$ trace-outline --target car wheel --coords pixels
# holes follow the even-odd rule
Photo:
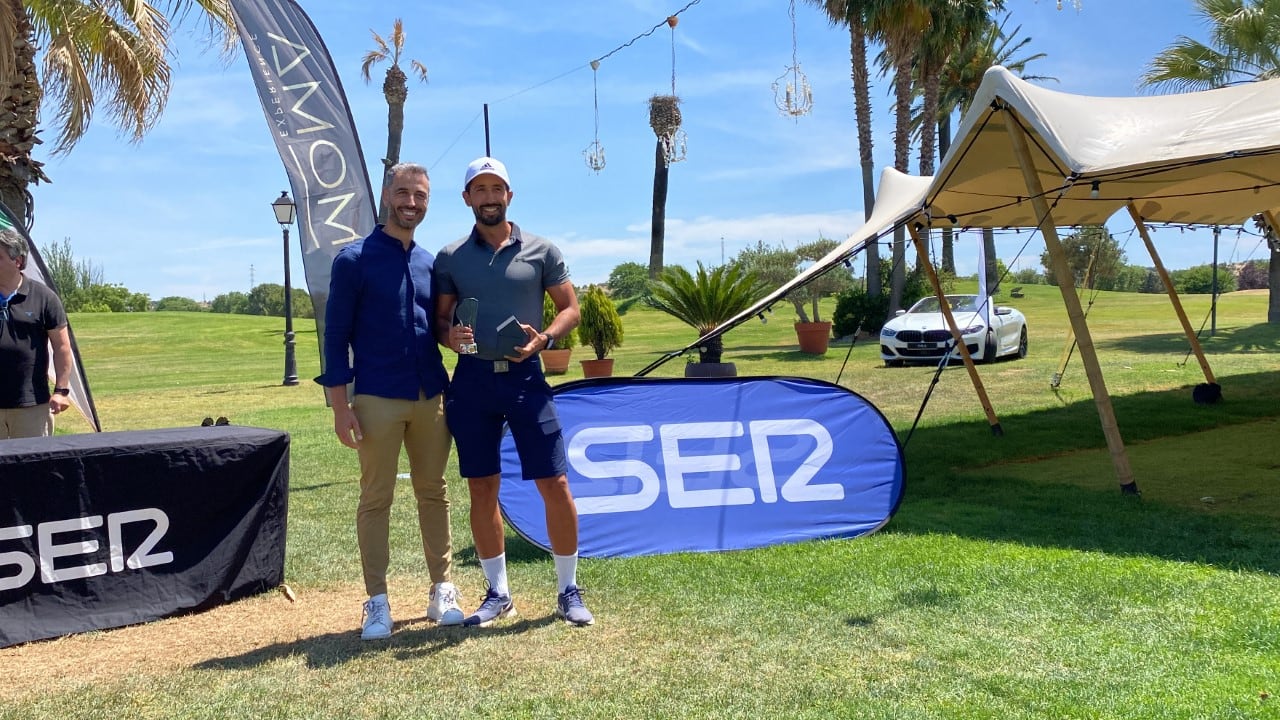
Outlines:
[[[1020,338],[1018,348],[1017,357],[1021,359],[1026,357],[1028,352],[1028,335],[1026,327],[1024,325],[1020,333]]]
[[[992,363],[997,360],[998,349],[994,331],[988,330],[985,346],[983,353],[983,362]]]

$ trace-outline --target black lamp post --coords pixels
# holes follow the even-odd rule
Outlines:
[[[273,210],[283,233],[284,271],[285,357],[285,370],[282,385],[289,386],[298,385],[295,351],[295,342],[292,321],[292,305],[290,273],[289,228],[295,221],[296,213],[296,206],[287,191],[282,191],[282,195],[272,203]]]

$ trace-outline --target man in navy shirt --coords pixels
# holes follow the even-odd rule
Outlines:
[[[420,165],[404,163],[391,167],[383,201],[389,209],[389,219],[367,237],[342,249],[333,260],[323,343],[325,373],[314,380],[326,388],[339,441],[357,451],[361,468],[357,534],[368,601],[364,605],[362,639],[389,638],[393,626],[387,594],[390,510],[395,490],[401,445],[407,450],[424,551],[432,582],[426,617],[441,624],[460,624],[463,619],[456,588],[451,582],[451,542],[448,501],[444,476],[451,439],[443,413],[444,390],[449,382],[434,332],[433,254],[413,242],[415,230],[426,215],[430,190],[427,170]],[[347,386],[354,381],[354,397],[349,400]]]

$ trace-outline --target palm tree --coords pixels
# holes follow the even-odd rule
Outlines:
[[[406,73],[399,67],[405,41],[402,20],[398,18],[393,22],[393,30],[388,41],[370,29],[376,47],[364,56],[360,73],[367,84],[371,81],[370,71],[373,66],[384,61],[390,61],[383,84],[383,91],[388,107],[388,135],[386,155],[383,160],[384,166],[382,189],[385,190],[388,180],[385,171],[399,162],[404,124],[404,108],[408,93]],[[411,70],[422,82],[426,83],[428,71],[425,65],[416,60],[410,60],[409,65]],[[379,194],[378,222],[386,222],[387,209]]]
[[[939,113],[941,89],[941,71],[953,57],[962,52],[972,39],[992,24],[989,11],[1001,9],[1003,0],[935,0],[930,4],[931,21],[929,30],[920,42],[915,70],[922,96],[922,118],[936,118]],[[923,123],[921,129],[919,169],[922,176],[934,175],[936,138],[932,123]]]
[[[875,198],[871,104],[869,94],[869,71],[866,48],[867,36],[865,20],[867,11],[875,4],[869,0],[808,0],[826,13],[832,25],[846,25],[850,34],[851,70],[863,192],[864,218],[869,218],[873,210]],[[875,242],[866,248],[867,278],[867,293],[872,296],[879,296],[882,292],[878,272],[873,270],[879,267],[879,248]]]
[[[1171,90],[1175,92],[1197,91],[1280,76],[1280,0],[1196,0],[1197,13],[1209,28],[1210,46],[1182,35],[1153,59],[1139,80],[1141,87]],[[1270,289],[1268,315],[1268,323],[1280,324],[1280,244],[1272,244],[1269,277]]]
[[[873,36],[883,44],[881,63],[886,72],[892,71],[895,100],[895,169],[908,173],[912,130],[911,108],[914,95],[913,70],[929,55],[927,63],[938,68],[948,54],[949,35],[962,32],[970,33],[980,18],[989,18],[990,8],[1002,8],[1004,0],[883,0],[869,13],[868,26]],[[896,228],[893,242],[893,269],[891,277],[890,310],[901,308],[906,275],[905,264],[905,232],[900,228]],[[927,166],[932,171],[933,131],[931,127],[922,134],[922,159],[927,148],[929,159]]]
[[[951,115],[956,109],[962,114],[966,113],[987,70],[994,65],[1000,65],[1027,80],[1040,81],[1057,81],[1056,77],[1025,74],[1027,64],[1047,56],[1042,52],[1015,58],[1032,39],[1028,37],[1015,40],[1021,29],[1020,24],[1007,34],[1004,28],[1010,16],[1006,16],[999,24],[989,21],[984,31],[975,35],[951,57],[942,69],[938,118],[939,130],[939,155],[943,158],[949,149]],[[987,268],[987,276],[993,283],[997,281],[994,231],[990,228],[983,228],[983,237]],[[954,249],[951,233],[943,232],[942,267],[954,273]]]
[[[170,0],[162,11],[145,0],[0,0],[0,104],[0,199],[29,227],[34,207],[29,186],[49,179],[32,155],[40,139],[39,111],[43,103],[58,130],[53,155],[66,155],[86,133],[96,107],[106,106],[109,120],[136,143],[158,122],[166,105],[170,88],[169,50],[170,18],[184,19],[192,8],[199,8],[210,29],[210,36],[228,52],[236,43],[234,20],[228,0]],[[37,66],[37,46],[43,49]]]
[[[653,285],[647,303],[694,328],[700,338],[749,307],[765,294],[766,290],[753,274],[734,262],[720,266],[708,272],[699,261],[696,277],[680,266],[667,267]],[[723,351],[723,341],[718,335],[699,348],[699,361],[705,363],[720,363]]]
[[[881,0],[869,8],[866,20],[869,36],[883,45],[880,61],[884,72],[892,72],[895,104],[894,168],[903,173],[909,173],[909,157],[911,142],[911,110],[913,93],[912,70],[921,38],[928,30],[932,22],[932,15],[929,8],[930,0]],[[892,267],[890,297],[890,311],[899,310],[905,283],[905,234],[901,227],[895,229],[892,245]]]

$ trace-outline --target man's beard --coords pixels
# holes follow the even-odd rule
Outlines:
[[[411,220],[407,222],[401,218],[398,211],[393,207],[388,214],[388,223],[395,227],[406,230],[413,230],[424,221],[426,213],[425,208],[421,211]]]
[[[474,213],[477,223],[488,226],[497,226],[506,223],[505,211],[505,207],[500,204],[495,206],[483,206],[474,208]],[[491,214],[487,211],[489,207],[496,207],[496,211]]]

